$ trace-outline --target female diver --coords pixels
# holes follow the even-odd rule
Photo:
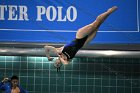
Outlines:
[[[52,46],[44,46],[46,55],[49,61],[51,61],[54,59],[49,56],[50,52],[52,52],[56,54],[57,54],[58,58],[58,59],[55,60],[54,66],[58,69],[60,69],[60,67],[62,64],[67,65],[65,64],[69,64],[69,63],[74,56],[75,56],[79,49],[80,49],[88,43],[94,38],[95,38],[96,34],[96,33],[98,30],[98,29],[100,26],[110,14],[114,12],[117,8],[117,6],[112,6],[114,7],[110,8],[105,12],[99,15],[94,22],[83,27],[78,30],[76,34],[76,38],[71,42],[59,48],[56,48]]]

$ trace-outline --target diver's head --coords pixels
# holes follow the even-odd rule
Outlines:
[[[56,68],[60,68],[62,65],[61,61],[58,57],[54,62],[54,67]]]

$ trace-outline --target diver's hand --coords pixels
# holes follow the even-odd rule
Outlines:
[[[10,79],[8,78],[4,78],[2,81],[3,83],[8,81]]]
[[[51,61],[55,58],[50,58],[52,57],[48,58],[49,61]]]

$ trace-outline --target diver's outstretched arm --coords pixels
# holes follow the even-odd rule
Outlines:
[[[56,48],[52,46],[46,46],[48,45],[44,46],[46,56],[50,62],[51,61],[54,59],[50,57],[50,52],[52,52],[58,55],[57,50]]]

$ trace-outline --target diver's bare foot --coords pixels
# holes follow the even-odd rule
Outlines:
[[[107,12],[111,13],[117,10],[118,7],[116,6],[111,7],[113,8],[109,8]]]

